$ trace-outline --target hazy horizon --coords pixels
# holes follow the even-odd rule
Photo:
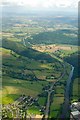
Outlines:
[[[41,11],[48,12],[46,11],[51,12],[51,11],[54,12],[66,12],[73,13],[71,12],[76,13],[77,13],[78,9],[78,1],[80,0],[63,0],[65,1],[60,0],[54,1],[56,0],[33,0],[35,1],[31,0],[27,1],[29,0],[18,0],[20,1],[16,0],[4,0],[1,2],[0,0],[0,7],[2,7],[2,11],[5,12],[10,12],[8,13],[13,12],[23,13],[30,12],[37,12],[35,11],[39,12],[43,12]]]

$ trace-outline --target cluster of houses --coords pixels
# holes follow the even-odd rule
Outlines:
[[[30,96],[26,96],[25,95],[21,96],[17,101],[19,106],[21,104],[22,105],[24,103],[29,105],[27,106],[31,106],[32,105],[38,101],[38,98],[34,98]]]
[[[3,119],[7,118],[6,119],[12,116],[12,118],[24,118],[26,114],[27,118],[29,116],[29,118],[33,118],[35,116],[36,118],[36,115],[32,114],[30,115],[31,114],[27,114],[27,110],[30,109],[28,108],[34,105],[38,107],[40,112],[44,111],[44,107],[39,105],[38,100],[38,98],[34,98],[30,96],[22,95],[12,104],[4,105],[3,104],[2,117]],[[43,115],[38,115],[39,118],[41,119]],[[8,115],[12,114],[11,115],[11,116]]]

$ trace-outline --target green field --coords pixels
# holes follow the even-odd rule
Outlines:
[[[46,102],[46,97],[39,97],[39,103],[40,105],[45,106]]]
[[[50,108],[50,116],[48,117],[53,118],[57,118],[60,113],[61,109],[61,107],[64,101],[64,97],[62,96],[54,96],[53,101]]]
[[[15,52],[9,49],[2,48],[2,52],[3,52],[2,56],[3,60],[2,63],[3,61],[3,75],[10,75],[8,76],[20,79],[31,80],[35,78],[41,80],[39,79],[43,80],[52,81],[52,74],[54,77],[53,81],[59,77],[60,77],[61,73],[62,75],[63,69],[62,64],[57,60],[53,57],[53,58],[49,55],[46,54],[45,58],[42,59],[44,60],[37,60],[31,59],[25,56],[20,56],[22,55],[18,54]],[[48,57],[48,55],[51,60],[51,62],[47,62],[46,60]],[[41,57],[44,57],[44,54],[42,54]],[[52,64],[52,60],[54,61]],[[34,53],[36,53],[35,50]]]
[[[31,106],[30,108],[29,106],[28,112],[27,110],[28,114],[32,114],[36,115],[36,114],[40,115],[40,112],[38,107],[36,106]]]
[[[72,95],[71,100],[73,101],[77,101],[78,100],[80,95],[79,92],[80,83],[79,82],[79,78],[76,78],[75,80],[74,78],[72,90]]]
[[[4,78],[3,76],[3,84],[2,82],[3,86],[3,104],[8,104],[14,102],[16,98],[20,97],[18,96],[24,94],[28,96],[28,95],[32,95],[30,96],[35,97],[42,92],[42,88],[49,83],[45,81],[38,81],[40,82],[34,81],[36,82],[31,82],[23,80],[15,79],[5,76]]]

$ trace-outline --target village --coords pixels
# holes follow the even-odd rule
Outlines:
[[[44,112],[45,108],[45,106],[40,106],[38,102],[38,98],[34,98],[30,96],[21,95],[19,98],[20,99],[17,99],[14,103],[6,105],[3,105],[2,110],[2,118],[5,119],[15,118],[19,119],[23,119],[26,118],[24,119],[30,118],[28,119],[39,117],[41,120],[43,116],[42,113]],[[35,105],[35,107],[38,107],[41,114],[42,115],[37,115],[32,113],[30,113],[32,114],[28,113],[28,109],[32,106]]]

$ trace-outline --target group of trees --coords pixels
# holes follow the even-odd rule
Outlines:
[[[73,31],[75,35],[75,31],[67,30],[55,30],[57,31],[50,32],[46,32],[40,33],[37,35],[31,36],[34,38],[32,39],[28,38],[27,40],[29,43],[29,40],[31,44],[64,44],[77,45],[78,43],[77,37],[72,36],[68,35],[64,35],[67,34],[73,34]]]

